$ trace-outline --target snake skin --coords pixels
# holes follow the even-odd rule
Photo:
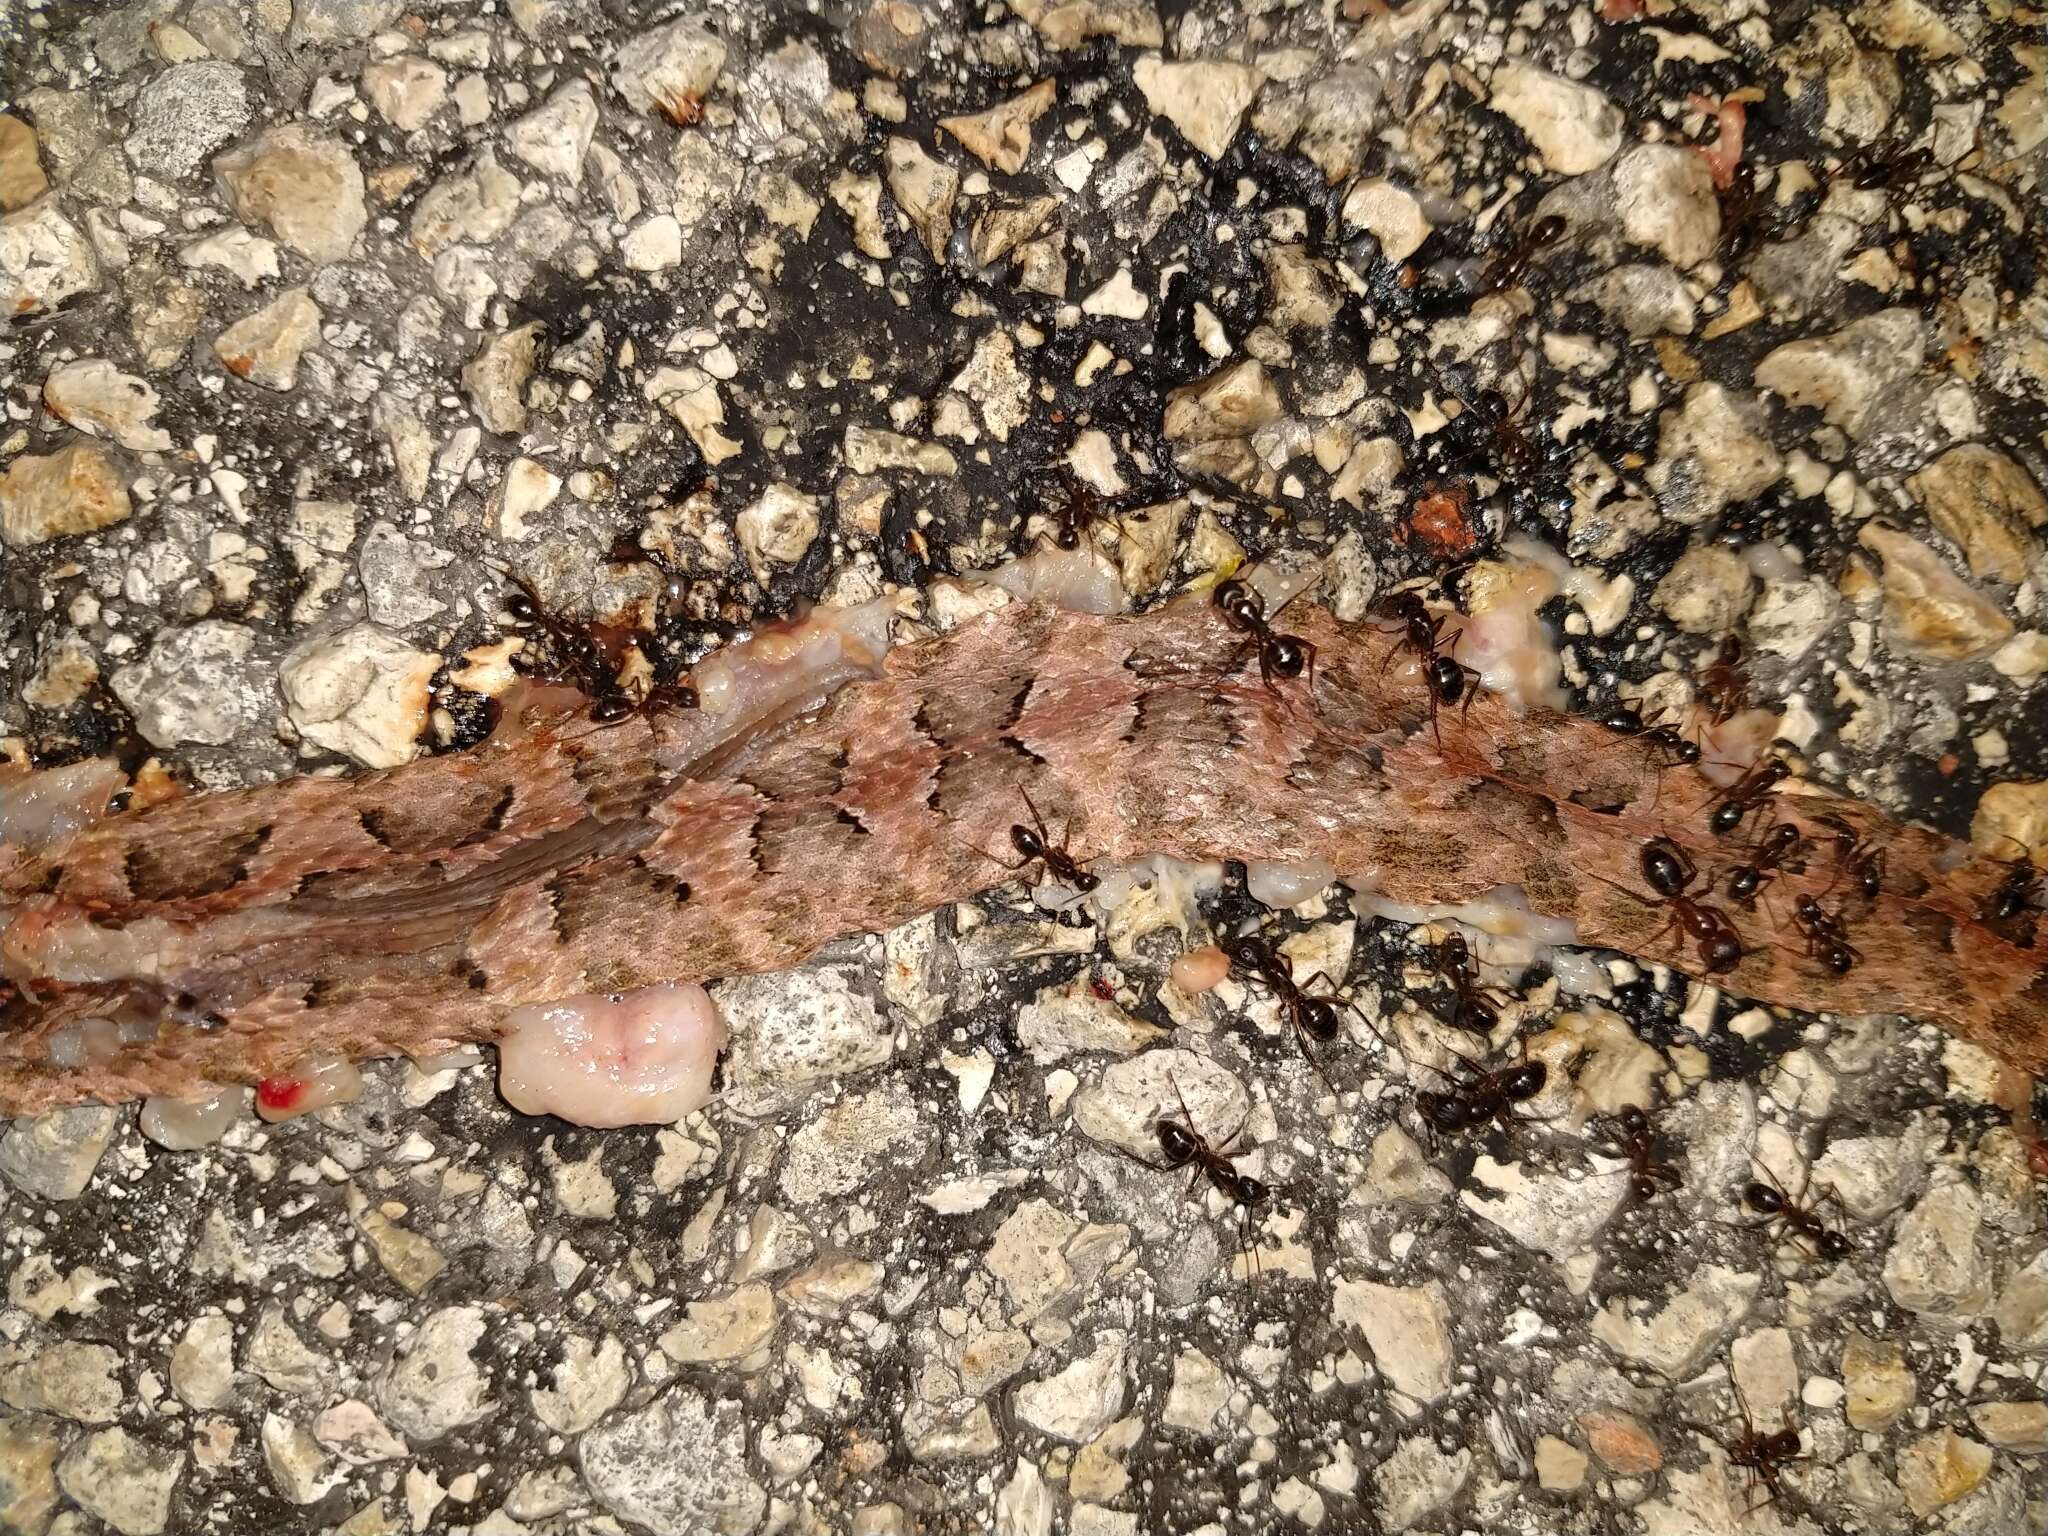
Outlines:
[[[1643,746],[1575,717],[1516,714],[1490,695],[1442,715],[1440,748],[1411,669],[1386,666],[1390,638],[1296,603],[1285,626],[1319,648],[1312,680],[1263,685],[1253,664],[1224,675],[1239,640],[1205,602],[1106,620],[1021,603],[886,655],[878,676],[849,682],[818,704],[729,738],[698,711],[639,716],[608,727],[560,719],[517,740],[349,779],[306,778],[245,791],[199,795],[110,818],[44,855],[0,859],[0,972],[16,985],[0,1023],[0,1111],[15,1115],[81,1101],[189,1094],[284,1073],[304,1054],[423,1056],[496,1035],[509,1008],[571,995],[788,968],[840,935],[883,930],[1005,879],[995,859],[1028,794],[1077,859],[1323,859],[1393,902],[1454,903],[1514,883],[1537,912],[1575,921],[1580,940],[1698,973],[1698,954],[1642,883],[1643,841],[1669,835],[1715,880],[1773,816],[1829,838],[1817,817],[1843,821],[1887,856],[1883,893],[1866,902],[1823,853],[1780,879],[1754,911],[1717,899],[1748,952],[1722,983],[1732,992],[1793,1009],[1913,1015],[1967,1037],[2029,1074],[2048,1066],[2048,954],[2033,912],[1994,927],[1977,916],[2010,867],[1830,793],[1783,791],[1729,839],[1706,827],[1719,792],[1689,768],[1660,771]],[[166,1009],[158,1035],[91,1066],[59,1068],[47,1056],[52,1031],[123,1004]],[[1840,909],[1862,961],[1841,977],[1810,956],[1789,912],[1801,891]]]

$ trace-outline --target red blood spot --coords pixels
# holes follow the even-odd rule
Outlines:
[[[1417,500],[1406,524],[1397,531],[1404,544],[1412,537],[1426,545],[1439,556],[1453,559],[1462,556],[1478,545],[1478,535],[1465,514],[1471,495],[1468,487],[1459,485],[1444,489],[1432,488]]]
[[[275,1112],[290,1112],[304,1096],[308,1086],[305,1080],[289,1077],[263,1079],[257,1086],[256,1092],[259,1106]]]
[[[1103,1001],[1113,1001],[1113,990],[1100,976],[1091,976],[1089,984],[1091,993],[1097,998]]]
[[[1645,0],[1603,0],[1600,11],[1601,19],[1611,25],[1640,18],[1645,12]]]

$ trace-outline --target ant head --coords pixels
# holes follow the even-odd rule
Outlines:
[[[1822,1234],[1818,1240],[1817,1246],[1822,1256],[1828,1260],[1838,1262],[1847,1258],[1853,1251],[1853,1243],[1846,1235],[1839,1231],[1830,1229]]]
[[[1701,953],[1709,974],[1719,974],[1734,969],[1742,960],[1744,952],[1740,939],[1732,932],[1719,932],[1706,941]],[[1847,970],[1847,965],[1837,967],[1838,972]]]
[[[1679,737],[1668,745],[1671,753],[1680,764],[1687,766],[1697,765],[1701,759],[1701,748],[1698,742],[1683,737]]]
[[[1303,642],[1293,635],[1275,635],[1266,651],[1266,659],[1273,672],[1283,677],[1292,678],[1302,675],[1306,662],[1306,653]]]
[[[1084,894],[1096,890],[1100,883],[1100,877],[1092,871],[1083,869],[1074,871],[1069,882],[1073,887]]]
[[[1617,1120],[1623,1130],[1630,1133],[1640,1133],[1648,1128],[1648,1117],[1640,1106],[1630,1104],[1618,1113]]]
[[[1537,221],[1529,230],[1528,237],[1531,244],[1538,247],[1554,244],[1566,234],[1568,222],[1562,215],[1552,214]]]
[[[619,722],[634,712],[635,705],[632,699],[623,694],[613,694],[598,698],[589,708],[588,717],[593,723],[604,724]]]
[[[1548,1079],[1548,1068],[1543,1061],[1526,1061],[1508,1069],[1503,1080],[1503,1090],[1511,1100],[1519,1102],[1534,1098],[1543,1091]]]
[[[1646,1202],[1654,1198],[1659,1192],[1658,1182],[1653,1175],[1645,1172],[1632,1174],[1630,1180],[1630,1188],[1635,1199]]]
[[[1192,1130],[1181,1122],[1162,1118],[1155,1126],[1155,1133],[1161,1149],[1168,1158],[1176,1162],[1184,1162],[1193,1157],[1198,1149],[1198,1141]]]
[[[1466,684],[1466,669],[1451,656],[1438,654],[1431,657],[1427,669],[1429,687],[1442,704],[1456,704],[1463,695]]]
[[[1779,1213],[1784,1208],[1784,1198],[1779,1191],[1768,1183],[1758,1181],[1749,1183],[1744,1189],[1742,1197],[1744,1204],[1761,1214],[1770,1215]]]
[[[1324,998],[1303,998],[1300,1014],[1301,1023],[1305,1032],[1319,1041],[1327,1042],[1335,1040],[1340,1032],[1340,1023],[1336,1007]]]
[[[537,604],[525,592],[514,592],[506,597],[503,604],[505,612],[515,623],[525,625],[537,622],[540,616]]]
[[[1798,1430],[1788,1427],[1766,1436],[1762,1447],[1767,1455],[1776,1459],[1788,1459],[1799,1454],[1801,1447],[1801,1438]]]
[[[1828,967],[1838,976],[1847,974],[1855,965],[1857,956],[1856,951],[1845,943],[1836,943],[1829,946],[1826,956]]]

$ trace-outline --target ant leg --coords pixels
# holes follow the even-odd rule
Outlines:
[[[1019,792],[1031,815],[1042,844],[1049,847],[1053,845],[1042,817],[1027,791],[1020,784]]]

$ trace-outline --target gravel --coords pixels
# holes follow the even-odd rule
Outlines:
[[[919,589],[952,620],[989,599],[952,580],[1038,543],[1085,482],[1105,511],[1085,532],[1144,602],[1253,556],[1309,566],[1342,614],[1522,534],[1581,562],[1551,607],[1573,707],[1685,700],[1730,633],[1809,775],[1994,850],[2048,858],[2048,499],[2048,289],[2040,276],[2043,64],[2003,21],[1957,1],[1763,8],[1099,0],[636,6],[612,0],[148,0],[95,7],[50,0],[0,30],[0,386],[0,750],[52,762],[130,746],[198,787],[391,766],[475,739],[464,654],[502,640],[510,573],[574,619],[650,624],[679,659],[804,605]],[[1231,867],[1219,885],[1136,885],[1091,929],[1004,890],[719,994],[735,1037],[713,1105],[680,1125],[598,1132],[515,1116],[480,1067],[371,1066],[361,1102],[177,1154],[144,1139],[132,1110],[71,1110],[0,1133],[0,1529],[27,1531],[999,1531],[2038,1531],[2048,1525],[2048,1243],[2026,1085],[1910,1020],[1783,1016],[1622,960],[1527,982],[1494,1038],[1457,1045],[1497,1066],[1544,1028],[1552,1089],[1508,1128],[1437,1139],[1411,1101],[1442,1083],[1374,1042],[1430,1036],[1443,994],[1407,928],[1362,915],[1341,886],[1269,914]],[[1346,1033],[1310,1062],[1261,991],[1167,989],[1173,958],[1254,918],[1344,973]],[[1639,1201],[1601,1116],[1641,1098],[1678,1184]],[[1166,1154],[1159,1122],[1180,1117],[1268,1191],[1252,1213]],[[1851,1243],[1840,1263],[1741,1202],[1759,1166]],[[1732,1451],[1784,1426],[1803,1437],[1767,1509]],[[1723,101],[1741,106],[1756,197],[1714,180]],[[622,536],[661,551],[676,580],[605,561]]]

